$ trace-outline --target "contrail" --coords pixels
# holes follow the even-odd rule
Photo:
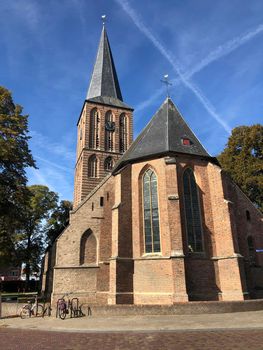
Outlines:
[[[196,73],[200,71],[208,65],[222,57],[227,55],[252,39],[259,34],[263,32],[263,24],[259,24],[256,28],[229,41],[224,44],[219,46],[213,51],[204,59],[199,62],[194,68],[189,71],[185,73],[186,77],[190,77],[194,75]]]
[[[48,164],[51,165],[51,166],[56,168],[65,172],[72,173],[73,171],[73,169],[71,168],[67,168],[63,166],[57,164],[53,162],[48,161],[48,160],[38,156],[34,155],[34,158],[39,159],[39,160]]]
[[[190,77],[195,73],[199,71],[211,62],[232,51],[236,48],[252,38],[263,30],[263,26],[259,26],[255,31],[248,33],[243,37],[235,39],[228,43],[224,51],[223,47],[219,47],[206,58],[197,65],[195,71],[193,70],[187,74],[183,74],[180,67],[172,55],[153,34],[145,25],[134,10],[130,5],[128,1],[124,0],[115,0],[130,17],[134,23],[138,28],[153,44],[168,61],[172,66],[174,70],[184,85],[190,89],[197,97],[204,107],[217,122],[224,128],[227,133],[231,134],[231,129],[225,121],[216,113],[215,108],[212,104],[204,95],[197,86],[190,81]]]
[[[221,45],[211,52],[202,60],[189,70],[183,73],[189,80],[192,76],[200,71],[210,64],[225,56],[229,54],[241,46],[245,44],[259,34],[263,32],[263,24],[260,24],[254,29],[246,33],[236,37]],[[137,112],[147,107],[157,98],[163,93],[163,88],[159,88],[152,97],[142,102],[135,107]],[[181,81],[179,78],[172,80],[173,86],[177,86]]]

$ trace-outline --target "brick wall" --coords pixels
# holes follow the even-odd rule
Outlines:
[[[108,177],[79,204],[71,214],[70,225],[58,239],[54,283],[54,298],[66,291],[72,291],[83,300],[100,304],[134,303],[139,304],[170,304],[190,300],[244,300],[249,290],[251,298],[256,296],[255,288],[262,286],[262,255],[257,253],[255,266],[250,266],[247,236],[252,234],[257,249],[263,246],[262,236],[262,216],[240,190],[224,174],[218,166],[198,157],[190,156],[177,155],[134,163],[124,168],[115,176]],[[156,172],[158,184],[158,202],[160,226],[161,253],[145,254],[144,240],[142,176],[149,167]],[[184,209],[183,172],[189,167],[193,170],[198,190],[202,225],[204,250],[199,253],[190,253],[188,247]],[[97,239],[97,263],[80,265],[80,245],[81,237],[90,228]],[[247,209],[251,215],[248,221],[246,214]],[[100,205],[103,196],[103,206]]]
[[[75,171],[74,198],[74,208],[96,187],[107,174],[104,168],[105,159],[109,156],[111,156],[115,165],[122,154],[119,141],[120,136],[119,132],[120,118],[121,114],[125,113],[128,121],[128,148],[133,141],[133,119],[132,112],[129,110],[97,104],[90,103],[86,101],[83,108],[78,124],[78,130],[77,134],[78,138],[77,147],[77,155]],[[99,124],[99,144],[97,148],[91,149],[90,146],[90,114],[95,107],[98,111],[100,123]],[[108,111],[111,111],[113,115],[113,120],[115,123],[115,130],[113,134],[113,151],[105,151],[105,116]],[[88,177],[88,158],[94,154],[97,156],[98,162],[98,173],[96,178]]]
[[[84,302],[93,302],[106,303],[109,289],[109,261],[111,254],[111,211],[114,201],[114,177],[109,177],[103,181],[70,215],[70,224],[57,241],[57,246],[56,265],[54,271],[54,279],[53,302],[65,292],[73,292],[72,296],[77,296]],[[81,239],[87,230],[91,230],[96,239],[97,245],[97,262],[87,261],[80,265]],[[102,203],[101,198],[103,198],[103,207]]]

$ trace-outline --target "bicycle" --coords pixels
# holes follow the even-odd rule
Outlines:
[[[43,314],[43,305],[39,304],[38,302],[38,298],[36,295],[34,299],[34,304],[32,301],[28,301],[28,304],[25,304],[22,308],[20,312],[20,316],[22,320],[23,319],[31,317],[33,314],[35,317],[42,316]]]
[[[69,313],[69,309],[71,308],[71,303],[69,299],[68,298],[68,302],[66,302],[65,297],[71,294],[72,293],[67,293],[63,295],[62,298],[58,299],[57,302],[57,310],[56,317],[58,317],[63,320],[65,319],[67,314]]]

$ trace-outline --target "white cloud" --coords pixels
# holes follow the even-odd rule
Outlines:
[[[69,151],[68,147],[60,143],[55,143],[51,141],[48,137],[44,136],[38,132],[32,130],[30,133],[31,133],[32,138],[30,142],[33,145],[51,153],[61,157],[71,162],[75,162],[75,152],[71,151]]]

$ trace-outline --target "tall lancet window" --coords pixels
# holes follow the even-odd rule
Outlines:
[[[89,157],[88,164],[88,176],[91,177],[97,177],[98,175],[98,161],[96,155],[92,155]]]
[[[120,116],[120,126],[119,130],[120,140],[119,145],[120,143],[120,152],[124,152],[127,150],[128,144],[128,121],[127,117],[123,112]]]
[[[188,247],[190,252],[202,252],[203,250],[202,233],[202,229],[199,200],[198,189],[195,179],[193,171],[189,168],[185,170],[183,177],[184,197],[185,214],[188,243]]]
[[[115,128],[114,117],[112,112],[110,111],[108,111],[105,116],[105,150],[108,151],[113,151],[113,147],[114,141],[113,142]]]
[[[99,127],[100,121],[99,114],[96,108],[95,108],[91,111],[90,118],[90,128],[89,147],[94,149],[98,149],[99,147]]]
[[[160,252],[160,243],[159,220],[158,202],[157,183],[157,178],[155,173],[150,169],[148,169],[143,176],[143,196],[144,218],[144,228],[145,248],[145,252],[148,253]]]

